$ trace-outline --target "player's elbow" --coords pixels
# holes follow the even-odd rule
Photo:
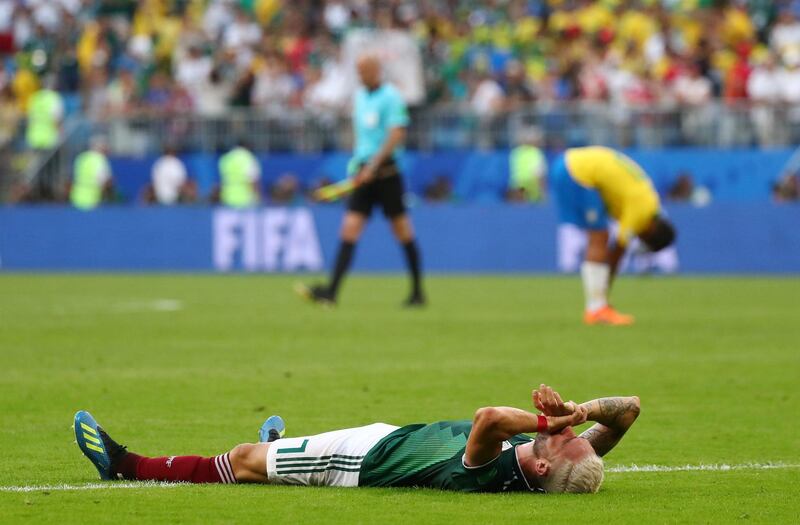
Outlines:
[[[392,129],[391,134],[393,140],[395,144],[399,145],[405,143],[407,136],[407,132],[406,128],[402,127],[397,127]]]
[[[638,417],[641,409],[640,400],[638,396],[632,396],[628,398],[627,409],[622,419],[623,424],[627,427],[630,427],[635,421]]]
[[[502,417],[501,411],[496,407],[483,407],[478,409],[475,413],[473,421],[473,426],[477,428],[481,428],[485,429],[497,427]]]
[[[633,415],[634,419],[638,417],[641,409],[640,398],[637,396],[631,396],[630,411]]]

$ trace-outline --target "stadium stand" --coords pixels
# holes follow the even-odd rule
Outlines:
[[[359,30],[400,31],[411,37],[420,54],[421,96],[416,98],[410,146],[421,151],[478,147],[490,150],[512,146],[517,132],[533,123],[544,130],[548,148],[587,143],[642,147],[685,146],[786,146],[800,139],[800,1],[651,0],[645,1],[611,0],[404,1],[156,0],[0,0],[0,116],[0,155],[18,176],[0,181],[0,192],[7,201],[18,197],[13,182],[39,175],[37,198],[55,198],[72,159],[98,130],[109,135],[112,155],[158,154],[167,139],[186,151],[215,153],[228,146],[232,136],[247,134],[259,151],[311,152],[347,149],[345,133],[349,100],[348,37]],[[22,129],[33,95],[49,82],[58,87],[65,113],[60,156],[31,156]],[[454,184],[455,193],[470,198],[482,183],[468,176]],[[480,153],[464,165],[481,169]]]

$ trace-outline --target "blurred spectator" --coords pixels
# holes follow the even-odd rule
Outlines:
[[[0,166],[3,166],[3,175],[0,175],[0,202],[15,202],[26,190],[13,191],[22,187],[23,182],[19,180],[15,169],[16,165],[13,144],[22,120],[22,113],[15,102],[10,85],[3,86],[0,82]]]
[[[788,8],[784,8],[780,12],[770,35],[769,43],[772,48],[780,57],[784,57],[788,53],[795,53],[800,51],[800,23],[792,10]]]
[[[0,155],[8,149],[16,136],[22,117],[22,113],[17,105],[10,85],[0,85]],[[7,166],[5,162],[1,164]]]
[[[528,128],[519,133],[519,144],[511,150],[509,159],[510,173],[509,184],[506,199],[512,202],[538,202],[543,199],[545,179],[547,168],[547,162],[542,150],[543,134],[538,128]]]
[[[144,108],[155,114],[163,114],[168,107],[172,94],[170,77],[161,71],[156,71],[150,76],[147,88],[144,93],[142,100]]]
[[[111,148],[114,152],[122,154],[133,154],[140,153],[146,146],[148,139],[144,130],[136,130],[132,122],[125,117],[131,116],[142,107],[136,78],[130,69],[119,69],[118,76],[107,85],[103,99],[106,106],[104,110],[104,117],[109,120],[108,135]]]
[[[784,53],[784,68],[779,77],[779,86],[783,103],[787,106],[786,115],[791,126],[796,127],[800,125],[800,49]]]
[[[270,199],[273,204],[286,205],[297,204],[300,200],[300,184],[297,176],[291,173],[283,173],[272,186],[269,191]]]
[[[498,114],[503,110],[505,101],[505,96],[502,88],[489,72],[483,72],[480,76],[477,82],[470,101],[470,104],[474,112],[480,117],[489,118]]]
[[[694,183],[690,174],[686,173],[681,173],[675,182],[669,190],[667,194],[667,198],[672,201],[679,202],[688,202],[691,198],[692,193],[694,189]]]
[[[129,69],[122,69],[118,72],[118,76],[107,85],[104,100],[106,104],[105,110],[107,115],[112,116],[124,116],[134,111],[138,105],[138,90],[134,74]]]
[[[685,202],[690,203],[696,206],[704,206],[710,203],[711,199],[711,192],[705,187],[700,185],[696,185],[692,176],[689,172],[681,172],[678,176],[675,182],[669,189],[667,193],[667,199],[676,202]]]
[[[264,58],[262,66],[256,75],[251,96],[253,105],[268,114],[284,114],[289,105],[294,89],[294,82],[288,70],[285,60],[275,54],[271,54]]]
[[[257,43],[261,38],[262,32],[260,27],[249,15],[243,7],[236,7],[234,15],[234,20],[225,26],[222,36],[223,47],[238,52],[247,52],[249,48]]]
[[[225,28],[233,22],[234,18],[233,2],[228,0],[211,0],[204,14],[202,22],[203,28],[205,32],[211,40],[218,41],[221,37]]]
[[[483,72],[477,80],[470,102],[471,109],[478,118],[478,129],[477,146],[482,149],[489,149],[494,147],[494,129],[500,115],[504,108],[505,98],[502,88],[489,72]]]
[[[330,114],[331,113],[342,114],[346,109],[350,100],[350,87],[348,83],[349,68],[343,61],[340,53],[335,48],[330,50],[331,44],[326,44],[323,50],[322,62],[321,67],[310,65],[306,71],[305,93],[303,99],[303,105],[313,112]]]
[[[164,150],[163,155],[156,160],[151,171],[151,184],[145,189],[144,201],[149,204],[172,205],[180,203],[187,203],[194,202],[197,197],[197,189],[195,184],[188,176],[186,168],[182,160],[178,157],[176,148],[169,146]]]
[[[677,101],[683,108],[681,122],[684,133],[692,142],[704,144],[709,138],[707,126],[710,121],[710,108],[707,103],[712,99],[712,85],[710,80],[702,75],[698,64],[690,64],[686,75],[682,75],[674,81],[673,91]]]
[[[57,146],[59,142],[61,131],[61,123],[64,112],[63,98],[56,89],[54,77],[50,76],[45,79],[44,87],[32,94],[28,102],[27,113],[28,121],[26,138],[29,148],[36,151],[47,151]]]
[[[535,92],[533,87],[526,75],[522,63],[516,60],[512,60],[507,63],[505,70],[505,75],[503,81],[503,89],[505,96],[505,109],[511,111],[516,110],[532,102],[535,98]]]
[[[260,183],[261,169],[258,160],[248,148],[246,142],[240,140],[236,146],[222,156],[219,161],[219,170],[221,179],[218,199],[220,203],[226,206],[236,208],[244,208],[256,205],[260,199],[259,181]]]
[[[447,202],[452,200],[453,196],[453,191],[451,179],[445,175],[437,175],[430,184],[425,187],[423,194],[424,199],[429,202]]]
[[[91,119],[99,120],[104,117],[106,111],[109,105],[107,98],[108,94],[108,80],[106,70],[98,68],[93,71],[89,78],[89,85],[85,91],[84,102],[84,111]]]
[[[193,46],[189,48],[188,55],[178,62],[175,72],[175,78],[178,84],[188,89],[191,94],[194,101],[197,101],[201,95],[201,91],[209,82],[214,65],[212,59],[204,54],[199,46]]]
[[[755,67],[748,80],[747,89],[749,96],[752,101],[751,118],[753,123],[758,144],[762,147],[766,147],[784,144],[787,139],[780,109],[782,95],[780,87],[780,72],[776,66],[775,59],[772,54],[768,54],[761,64]]]
[[[79,209],[86,210],[94,209],[104,201],[110,200],[113,194],[113,178],[110,165],[107,158],[107,143],[105,137],[96,136],[91,139],[90,149],[79,154],[75,159],[74,166],[73,179],[68,191],[72,205]]]

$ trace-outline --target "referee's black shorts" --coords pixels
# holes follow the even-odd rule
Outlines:
[[[378,169],[374,180],[355,189],[349,199],[347,207],[348,211],[356,212],[370,218],[374,206],[378,204],[382,207],[383,213],[388,219],[393,219],[406,213],[407,209],[404,202],[404,184],[397,165],[393,159],[382,164]]]

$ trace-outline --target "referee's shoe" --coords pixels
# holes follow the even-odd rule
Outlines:
[[[302,283],[297,283],[294,288],[295,292],[301,297],[311,302],[324,306],[335,306],[336,302],[336,299],[327,287],[320,285],[308,286]]]
[[[403,306],[407,308],[418,308],[426,306],[426,300],[424,295],[420,292],[413,293],[404,301]]]

